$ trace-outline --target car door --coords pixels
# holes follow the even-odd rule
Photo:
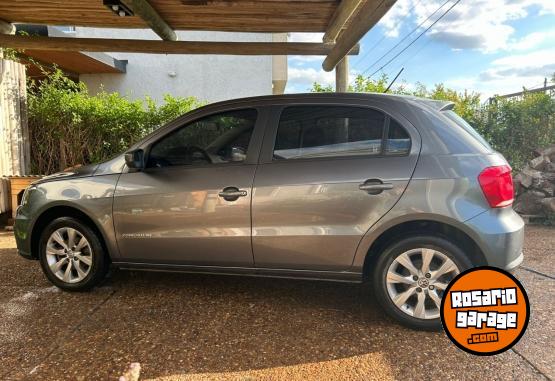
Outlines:
[[[275,107],[271,118],[271,126],[266,134],[260,164],[254,181],[252,214],[253,218],[253,250],[256,267],[268,268],[344,271],[350,268],[358,245],[367,230],[393,207],[407,186],[416,164],[420,147],[420,139],[417,131],[399,114],[395,119],[377,107],[370,107],[366,104],[351,105],[307,104]]]
[[[145,147],[146,167],[143,171],[123,173],[118,182],[115,193],[113,208],[114,221],[120,255],[123,262],[197,265],[242,266],[253,267],[251,240],[251,191],[260,145],[255,137],[262,134],[260,123],[260,110],[251,108],[223,111],[201,117],[173,130]]]

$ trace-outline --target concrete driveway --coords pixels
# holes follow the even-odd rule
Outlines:
[[[368,285],[180,274],[130,272],[118,271],[101,287],[91,292],[79,294],[60,292],[47,282],[40,271],[38,263],[25,260],[16,255],[15,245],[11,233],[0,233],[0,380],[93,380],[116,379],[131,362],[140,362],[142,367],[141,380],[319,380],[468,379],[539,380],[555,378],[555,315],[553,311],[555,282],[555,228],[527,227],[525,265],[515,273],[528,291],[532,313],[528,331],[514,349],[494,357],[479,357],[466,354],[454,346],[443,333],[416,332],[396,325],[378,308]]]

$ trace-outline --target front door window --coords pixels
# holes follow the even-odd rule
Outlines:
[[[246,109],[226,112],[209,116],[193,122],[168,134],[153,145],[148,156],[147,167],[165,167],[191,165],[201,165],[240,162],[245,161],[248,148],[257,117],[257,111],[253,109]]]

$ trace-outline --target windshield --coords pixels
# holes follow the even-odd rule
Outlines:
[[[461,117],[452,110],[447,110],[442,112],[446,116],[460,127],[464,129],[468,133],[477,140],[488,149],[493,151],[493,149],[485,139],[467,122]]]

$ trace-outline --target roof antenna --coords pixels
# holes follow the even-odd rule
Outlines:
[[[389,85],[384,92],[385,93],[387,93],[403,71],[404,71],[404,67],[403,67],[394,78],[390,84]]]

